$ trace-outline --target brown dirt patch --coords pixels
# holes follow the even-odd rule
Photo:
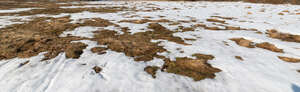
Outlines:
[[[285,33],[278,32],[277,30],[273,29],[272,30],[268,30],[267,33],[269,36],[269,37],[279,39],[283,41],[294,42],[300,42],[300,35],[296,35]]]
[[[209,64],[208,65],[207,61],[213,59],[214,57],[210,55],[199,54],[194,56],[198,57],[196,58],[198,59],[193,59],[185,57],[183,58],[176,58],[176,61],[172,61],[168,59],[165,59],[165,63],[162,69],[163,70],[169,73],[179,74],[180,75],[187,76],[192,78],[196,81],[203,80],[201,79],[208,78],[213,78],[215,77],[215,73],[220,72],[221,72],[221,70],[213,67]]]
[[[148,66],[144,68],[144,72],[145,71],[149,74],[154,78],[156,78],[156,71],[160,69],[160,67],[154,66]]]
[[[285,57],[283,56],[278,56],[278,58],[284,61],[292,63],[299,63],[300,61],[300,59],[298,58]]]

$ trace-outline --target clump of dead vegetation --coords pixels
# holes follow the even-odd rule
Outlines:
[[[280,49],[275,46],[275,45],[268,42],[256,43],[253,42],[249,40],[242,38],[231,38],[233,39],[229,39],[231,40],[238,44],[238,45],[249,48],[254,48],[256,47],[264,49],[275,52],[282,53],[284,52],[283,49]]]
[[[144,72],[145,71],[149,74],[154,78],[156,78],[156,73],[158,69],[159,71],[160,67],[154,66],[148,66],[144,68]]]
[[[269,36],[269,37],[279,39],[283,41],[294,42],[300,42],[300,35],[296,35],[285,33],[278,32],[277,30],[273,29],[272,30],[268,30],[267,33]]]
[[[242,38],[231,38],[233,39],[229,39],[237,43],[238,45],[249,48],[255,48],[255,43],[249,40]]]
[[[235,56],[235,58],[239,60],[244,61],[244,59],[240,56]]]
[[[162,23],[173,22],[167,19],[151,20],[149,19],[144,19],[136,20],[138,19],[134,20],[123,20],[119,21],[120,23],[124,22],[138,24],[142,24],[151,22],[154,23]]]
[[[208,19],[205,21],[214,22],[225,24],[227,22],[225,20],[221,20],[213,18],[209,18],[211,19]]]
[[[262,43],[258,43],[257,42],[256,47],[265,49],[275,52],[283,53],[283,49],[280,49],[275,46],[275,45],[268,42],[264,42]]]
[[[246,2],[257,3],[263,3],[276,4],[284,4],[288,3],[293,4],[300,4],[300,1],[298,0],[242,0]]]
[[[124,52],[126,56],[128,56],[132,57],[137,61],[149,61],[153,59],[155,57],[160,57],[157,53],[166,51],[162,46],[158,46],[159,43],[154,43],[150,41],[152,40],[156,40],[161,39],[170,41],[178,43],[178,44],[182,44],[187,45],[181,38],[177,37],[175,37],[172,35],[174,32],[169,30],[161,25],[157,23],[150,23],[148,27],[149,29],[153,29],[153,31],[139,32],[140,33],[131,34],[126,31],[125,30],[123,35],[122,33],[121,35],[114,31],[110,30],[102,30],[95,33],[95,40],[101,45],[105,45],[109,46],[106,48],[119,52]]]
[[[22,24],[17,24],[11,25],[5,28],[0,29],[0,59],[9,59],[17,57],[24,58],[35,56],[42,52],[46,52],[44,60],[47,60],[55,57],[62,52],[66,52],[67,58],[78,58],[82,52],[82,48],[83,49],[87,46],[82,43],[70,43],[73,41],[82,40],[88,38],[83,38],[70,36],[64,37],[59,37],[59,35],[65,31],[74,29],[81,26],[87,26],[105,27],[114,24],[107,21],[99,18],[91,19],[87,19],[81,23],[71,23],[70,15],[65,17],[54,18],[50,17],[37,17],[32,20]]]
[[[221,72],[221,70],[213,67],[209,64],[206,62],[209,60],[211,60],[215,57],[211,55],[197,54],[192,55],[196,57],[196,59],[186,58],[188,57],[180,58],[176,58],[176,61],[172,61],[168,59],[165,59],[165,63],[163,66],[162,70],[167,72],[182,75],[187,76],[192,78],[196,81],[203,80],[201,79],[208,78],[213,78],[215,77],[215,73],[220,72]]]
[[[36,18],[33,20],[23,24],[17,24],[1,29],[0,34],[0,55],[1,59],[11,59],[9,58],[19,57],[24,58],[34,56],[41,52],[49,52],[46,54],[46,58],[52,58],[54,57],[64,50],[66,46],[70,45],[70,42],[74,40],[78,40],[82,38],[76,37],[69,37],[61,38],[57,36],[62,33],[64,31],[69,29],[73,29],[77,26],[75,26],[69,23],[68,22],[72,21],[67,17],[62,17],[60,18]]]
[[[106,52],[104,51],[108,50],[108,48],[102,47],[95,47],[90,50],[94,53],[101,54],[105,54]]]
[[[82,43],[71,43],[71,44],[67,46],[65,50],[66,56],[68,58],[79,58],[82,53],[83,53],[83,49],[84,49],[88,46],[86,44]]]
[[[200,23],[193,26],[194,28],[201,27],[208,30],[221,31],[219,30],[228,31],[226,30],[231,31],[236,31],[240,30],[243,31],[241,30],[250,31],[260,32],[256,29],[252,28],[244,28],[233,26],[227,25],[215,24],[216,23],[217,23],[228,24],[225,22],[223,23],[223,21],[217,20],[209,20],[207,21],[214,22],[216,22],[212,24],[214,24],[215,25],[213,26],[208,26],[205,24]]]
[[[10,13],[0,13],[0,16],[16,16],[14,15],[22,16],[26,16],[40,14],[46,14],[57,15],[63,13],[79,13],[85,11],[101,13],[112,13],[120,11],[124,11],[129,8],[123,7],[102,7],[94,8],[96,7],[84,8],[60,8],[55,7],[53,8],[46,8],[38,9],[34,9],[27,11],[18,12]]]
[[[282,56],[278,56],[278,58],[284,61],[292,63],[299,63],[300,61],[300,59],[296,58],[286,57]]]

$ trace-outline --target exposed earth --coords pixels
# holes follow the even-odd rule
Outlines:
[[[256,4],[240,2],[194,2],[138,1],[112,1],[90,2],[65,2],[61,3],[47,2],[0,2],[0,86],[1,92],[300,92],[300,72],[300,6],[285,4],[280,5],[264,4]]]

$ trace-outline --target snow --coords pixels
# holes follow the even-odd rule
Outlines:
[[[6,10],[1,10],[0,13],[12,13],[17,12],[28,11],[33,9],[37,9],[35,8],[18,8],[14,9]]]
[[[300,50],[294,48],[300,46],[300,43],[286,42],[270,38],[265,34],[257,34],[251,31],[212,31],[199,28],[196,31],[179,33],[173,35],[183,38],[193,38],[197,41],[185,41],[191,45],[187,46],[164,40],[152,40],[155,41],[163,41],[159,44],[171,53],[159,53],[173,60],[177,57],[191,57],[192,54],[198,53],[215,55],[215,59],[208,61],[212,66],[220,69],[223,71],[216,74],[216,79],[207,79],[199,81],[193,81],[191,78],[164,72],[158,71],[156,80],[144,71],[144,67],[151,65],[162,66],[164,61],[156,58],[149,62],[136,62],[130,57],[126,56],[122,53],[108,50],[105,54],[99,55],[91,52],[90,49],[94,47],[99,47],[96,42],[87,40],[79,41],[88,45],[79,59],[66,59],[64,52],[55,58],[48,61],[41,61],[44,53],[38,55],[30,58],[18,58],[0,61],[0,86],[1,92],[299,92],[300,80],[300,74],[296,70],[300,70],[300,63],[288,63],[276,58],[279,56],[300,57]],[[300,8],[300,6],[294,5],[283,5],[255,4],[239,2],[137,2],[112,2],[106,1],[104,2],[87,2],[94,4],[109,4],[129,6],[136,6],[142,9],[147,9],[148,4],[154,4],[153,6],[162,8],[162,10],[151,12],[137,12],[128,14],[143,16],[150,16],[154,19],[161,19],[157,16],[167,16],[163,19],[169,19],[173,21],[184,20],[189,20],[188,16],[203,22],[208,25],[213,24],[204,21],[214,15],[238,18],[233,20],[226,20],[228,25],[239,26],[245,28],[255,28],[262,32],[266,32],[267,29],[277,29],[282,32],[295,34],[299,34],[300,15],[278,15],[279,12],[285,10],[294,11]],[[122,27],[129,27],[129,31],[133,33],[148,31],[147,24],[117,23],[125,19],[139,19],[142,17],[134,18],[127,18],[122,15],[128,11],[115,13],[96,13],[86,12],[56,15],[59,16],[70,15],[75,22],[80,19],[91,18],[100,18],[107,19],[114,23],[118,24]],[[269,42],[285,50],[284,54],[277,53],[258,48],[247,48],[239,46],[228,39],[242,37],[253,40],[255,42]],[[102,29],[113,29],[121,33],[119,30],[113,27],[99,28],[86,26],[64,32],[61,37],[69,35],[92,38],[93,36],[92,32]],[[0,21],[0,25],[9,25],[14,22],[8,20],[18,17],[16,16],[5,17],[1,16],[0,20],[5,20],[6,22]],[[96,65],[102,67],[103,71],[99,74],[95,73],[92,69]],[[160,23],[172,30],[178,26],[169,26],[165,23]],[[30,63],[19,68],[19,64],[29,60]],[[244,61],[240,61],[234,58],[234,56],[239,56],[243,57]],[[185,23],[184,26],[191,26],[197,23]],[[181,48],[185,53],[180,53],[176,48]],[[0,12],[9,12],[13,10],[0,10]],[[223,41],[228,42],[229,46],[224,45]],[[248,22],[238,22],[245,19]],[[265,8],[265,12],[258,11]],[[171,10],[176,7],[180,10]],[[246,14],[251,11],[254,14]],[[66,8],[77,8],[75,7],[63,7]],[[90,8],[95,6],[86,6]],[[244,8],[249,6],[253,8]]]

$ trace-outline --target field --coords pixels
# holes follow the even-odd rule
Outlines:
[[[300,92],[300,9],[300,5],[282,4],[265,4],[238,2],[217,2],[199,1],[195,2],[183,1],[112,1],[90,2],[20,2],[0,1],[0,86],[1,92]]]

